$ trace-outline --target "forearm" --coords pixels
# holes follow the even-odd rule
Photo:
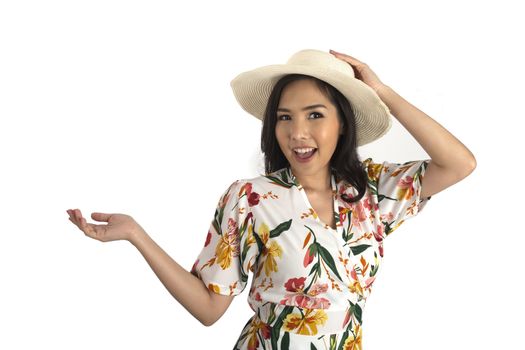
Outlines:
[[[129,241],[139,250],[159,279],[174,298],[196,318],[204,325],[212,324],[214,319],[211,307],[211,298],[208,290],[202,281],[181,266],[175,261],[144,231],[133,233]]]

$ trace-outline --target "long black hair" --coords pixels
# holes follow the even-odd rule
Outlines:
[[[336,106],[338,115],[343,122],[343,130],[344,134],[339,137],[336,148],[330,160],[330,167],[335,170],[335,174],[338,179],[342,179],[351,185],[358,191],[358,195],[353,198],[342,196],[343,200],[349,203],[357,202],[363,197],[366,191],[367,181],[367,173],[363,168],[357,152],[357,142],[355,121],[355,117],[349,100],[331,85],[317,78],[311,76],[299,74],[290,74],[281,78],[275,85],[271,93],[266,107],[261,134],[261,150],[264,154],[265,162],[265,171],[267,175],[275,171],[290,166],[279,145],[275,133],[275,129],[277,121],[277,109],[283,89],[290,83],[298,80],[309,79],[314,81],[321,92]]]

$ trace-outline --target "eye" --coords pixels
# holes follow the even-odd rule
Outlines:
[[[320,113],[318,112],[312,112],[310,115],[310,116],[315,115],[319,117],[315,118],[313,119],[318,119],[323,117],[324,116]],[[277,120],[283,120],[283,117],[285,117],[289,118],[289,115],[279,115],[281,116],[277,116]]]

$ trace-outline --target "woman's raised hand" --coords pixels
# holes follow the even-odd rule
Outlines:
[[[374,91],[378,92],[379,89],[385,86],[385,85],[367,64],[347,54],[341,53],[330,49],[330,53],[336,57],[350,64],[353,69],[355,73],[355,77],[371,87]]]
[[[96,221],[103,222],[107,222],[107,224],[101,225],[88,223],[82,215],[79,209],[68,209],[69,219],[72,222],[88,237],[104,242],[119,240],[130,240],[133,234],[143,229],[131,216],[124,214],[91,213],[91,218]]]

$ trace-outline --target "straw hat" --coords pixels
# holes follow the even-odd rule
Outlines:
[[[276,82],[282,77],[289,74],[303,74],[315,77],[328,83],[342,93],[349,101],[355,115],[357,136],[357,145],[361,146],[377,140],[388,132],[391,127],[392,122],[389,109],[373,89],[363,82],[356,78],[352,66],[331,54],[320,50],[306,49],[298,52],[291,56],[286,64],[268,65],[244,72],[235,77],[230,84],[236,99],[243,109],[258,119],[263,120],[264,114],[269,97]]]

